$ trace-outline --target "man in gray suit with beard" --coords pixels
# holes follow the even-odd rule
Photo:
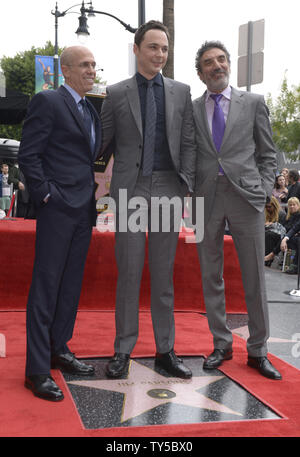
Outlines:
[[[155,362],[172,375],[184,378],[192,377],[192,373],[174,353],[175,326],[174,319],[173,269],[181,217],[173,217],[176,211],[170,213],[170,230],[164,231],[164,227],[153,229],[153,224],[162,223],[162,217],[153,218],[153,202],[163,197],[167,207],[170,199],[177,198],[181,205],[183,197],[193,190],[196,158],[192,105],[189,86],[164,77],[159,73],[167,61],[169,40],[167,27],[157,21],[150,21],[139,28],[135,35],[134,51],[137,61],[137,73],[131,78],[108,87],[101,115],[103,128],[103,151],[114,138],[115,146],[114,161],[110,193],[116,204],[116,217],[115,250],[118,269],[118,277],[116,299],[116,324],[115,353],[107,367],[107,376],[117,378],[127,373],[131,354],[138,336],[139,302],[140,284],[144,265],[146,233],[148,229],[149,266],[151,279],[151,312],[157,352]],[[138,202],[141,220],[144,224],[141,230],[134,231],[129,222],[134,215],[133,202]],[[158,211],[164,212],[165,208],[159,207]]]
[[[232,334],[226,323],[225,299],[223,273],[223,241],[226,219],[235,244],[240,264],[248,313],[249,337],[247,341],[248,365],[255,368],[264,376],[274,379],[281,379],[281,375],[268,360],[266,343],[269,336],[269,321],[264,272],[264,210],[266,198],[271,196],[276,168],[276,151],[273,143],[267,108],[263,96],[240,91],[229,86],[230,62],[230,55],[221,42],[207,42],[198,50],[196,58],[196,67],[198,75],[208,89],[202,96],[193,102],[197,149],[197,169],[195,189],[195,195],[204,197],[205,219],[204,240],[197,245],[201,267],[203,290],[209,326],[213,336],[214,350],[204,362],[204,369],[213,369],[221,365],[224,360],[232,359]]]

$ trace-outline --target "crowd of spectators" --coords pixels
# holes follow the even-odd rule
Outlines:
[[[13,164],[8,162],[4,162],[1,164],[0,177],[0,209],[4,217],[10,214],[19,217],[24,217],[31,218],[31,208],[29,196],[26,187],[24,178],[17,164]],[[12,206],[12,200],[14,193],[16,198],[14,203]]]
[[[298,255],[300,243],[300,189],[299,174],[298,170],[290,169],[292,170],[284,169],[276,177],[271,199],[266,203],[265,210],[265,266],[271,266],[276,258],[278,266],[287,274],[298,274]]]
[[[10,208],[11,203],[12,191],[12,187],[9,182],[9,168],[8,164],[4,163],[3,162],[1,166],[0,181],[0,209],[7,215],[8,212]]]

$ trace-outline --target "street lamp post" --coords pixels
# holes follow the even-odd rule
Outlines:
[[[89,35],[87,22],[87,18],[85,13],[87,12],[91,15],[95,12],[90,10],[94,10],[92,6],[88,9],[85,8],[84,2],[82,2],[82,5],[80,10],[81,14],[79,17],[79,25],[77,31],[74,33],[76,33],[78,37],[82,35],[85,36]]]
[[[124,26],[126,30],[132,33],[136,32],[137,28],[132,27],[117,17],[107,12],[94,10],[92,5],[92,1],[86,3],[91,6],[87,9],[84,1],[82,1],[82,4],[73,5],[63,12],[59,12],[57,2],[56,3],[55,11],[51,11],[51,14],[55,16],[55,40],[54,63],[54,88],[57,89],[58,87],[58,45],[58,18],[64,16],[73,8],[81,5],[80,12],[79,21],[79,25],[75,33],[76,33],[78,37],[83,36],[85,37],[89,35],[87,21],[88,17],[86,15],[87,12],[88,16],[93,16],[96,14],[100,14],[108,16],[118,21],[122,25]],[[139,4],[139,25],[144,22],[145,14],[145,0],[138,0]]]
[[[57,89],[58,87],[58,17],[61,17],[62,14],[58,12],[58,6],[56,2],[55,12],[51,12],[55,17],[55,40],[54,59],[53,63],[54,65],[54,89]]]
[[[123,21],[117,17],[107,12],[94,10],[93,6],[91,4],[90,8],[86,8],[85,5],[84,0],[82,3],[81,10],[80,8],[81,15],[79,18],[79,26],[76,32],[75,33],[79,36],[77,37],[89,35],[89,33],[87,29],[87,18],[84,13],[88,13],[88,15],[91,15],[100,14],[108,16],[116,20],[128,31],[132,33],[135,33],[137,29],[131,26]]]
[[[59,17],[63,17],[70,12],[71,9],[82,4],[79,3],[70,7],[66,10],[62,12],[58,11],[58,6],[56,1],[55,11],[51,11],[51,14],[55,16],[55,40],[54,61],[54,89],[58,89],[58,58],[59,60],[58,53],[58,19]],[[86,35],[88,35],[89,34],[86,27]],[[91,5],[92,5],[92,2],[87,3]],[[87,20],[86,17],[85,20]]]
[[[145,0],[138,0],[138,22],[139,26],[145,23]]]

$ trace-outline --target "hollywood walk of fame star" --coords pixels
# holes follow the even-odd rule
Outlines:
[[[188,380],[177,378],[163,376],[151,369],[131,359],[128,376],[126,379],[110,380],[89,380],[69,381],[68,384],[124,393],[123,409],[121,416],[121,423],[137,416],[160,405],[168,403],[173,403],[227,413],[240,416],[243,415],[213,400],[198,392],[197,390],[225,377],[223,376],[195,376]]]

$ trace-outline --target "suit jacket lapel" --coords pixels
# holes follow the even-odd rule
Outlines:
[[[230,133],[236,122],[236,121],[240,115],[240,112],[243,106],[243,102],[242,93],[233,88],[232,87],[231,94],[231,99],[229,111],[227,120],[226,124],[226,128],[224,134],[221,150],[221,152],[226,142],[230,137]]]
[[[243,106],[243,102],[242,93],[233,88],[232,87],[231,95],[231,99],[229,111],[225,130],[222,144],[220,152],[218,153],[215,147],[211,132],[208,123],[206,109],[205,105],[206,99],[206,91],[201,98],[197,100],[197,107],[195,111],[195,115],[199,128],[203,130],[205,136],[208,140],[212,150],[219,156],[222,152],[227,141],[229,140],[232,129],[234,126],[236,121],[240,115],[240,112]]]
[[[73,97],[68,90],[61,86],[58,91],[64,98],[65,103],[73,116],[81,131],[85,137],[90,147],[90,139],[82,120],[82,118],[75,101]],[[99,117],[96,111],[91,103],[87,99],[87,102],[92,111],[94,115],[95,125],[95,150],[90,152],[94,155],[94,151],[98,151],[100,146],[101,138],[101,130],[99,121]]]
[[[206,110],[206,92],[205,92],[200,99],[197,100],[196,105],[195,115],[198,126],[204,133],[204,138],[206,138],[213,153],[218,155],[212,136],[212,134],[209,127]]]
[[[85,128],[79,111],[75,101],[73,97],[69,92],[69,91],[62,86],[58,89],[58,91],[64,98],[66,105],[74,118],[80,129],[86,138],[89,144],[89,137],[87,132]]]
[[[127,96],[131,111],[141,136],[142,139],[143,137],[143,133],[142,120],[140,102],[139,93],[137,84],[135,75],[126,83],[127,89]]]
[[[164,77],[163,78],[164,85],[165,99],[165,108],[166,128],[166,132],[169,143],[169,145],[172,138],[172,127],[173,123],[174,107],[174,98],[173,81]]]
[[[95,140],[94,151],[92,151],[93,155],[97,155],[101,145],[102,139],[102,134],[101,125],[98,113],[97,112],[92,103],[87,99],[87,102],[93,116],[95,132]]]
[[[143,137],[143,133],[142,120],[138,88],[135,76],[128,81],[127,82],[127,95],[129,104],[134,118],[142,139]],[[172,125],[174,110],[174,100],[173,81],[167,78],[163,77],[165,96],[166,125],[167,137],[169,141],[172,137]]]

